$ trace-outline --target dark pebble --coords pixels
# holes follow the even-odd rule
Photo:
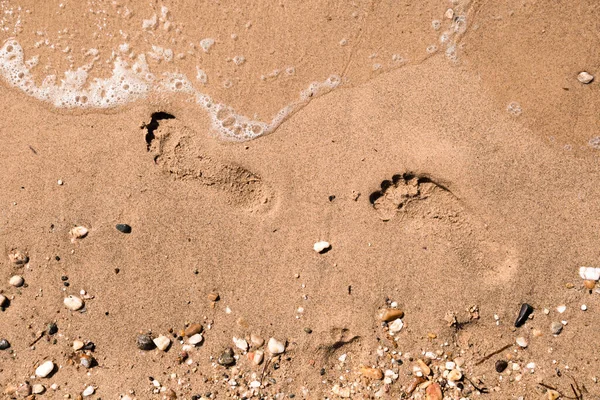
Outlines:
[[[227,348],[219,357],[217,361],[219,365],[226,366],[230,366],[235,364],[234,352],[231,348]]]
[[[70,285],[70,283],[68,282],[63,282],[63,284],[65,287],[69,287]]]
[[[150,335],[142,334],[141,334],[137,336],[136,344],[137,342],[137,347],[142,350],[151,350],[155,348],[155,345]]]
[[[1,339],[0,342],[0,350],[5,350],[9,348],[10,348],[10,343],[5,339]]]
[[[49,323],[47,327],[47,332],[49,335],[53,335],[57,333],[58,331],[58,325],[57,327],[56,323]]]
[[[123,233],[128,234],[132,232],[132,228],[130,225],[124,224],[117,224],[116,227],[117,230]]]
[[[311,334],[312,333],[312,329],[307,327],[305,327],[304,330],[307,334]]]
[[[501,373],[508,367],[508,363],[504,360],[498,360],[495,364],[495,370],[499,373]]]
[[[95,351],[95,344],[92,342],[88,342],[85,344],[84,345],[82,349],[84,350],[91,351]]]
[[[321,368],[320,373],[321,376],[325,375],[326,371],[325,372],[325,368]]]
[[[273,369],[276,370],[280,368],[280,367],[279,363],[274,363],[273,365]]]
[[[69,279],[68,276],[64,275],[62,277],[61,275],[61,280],[63,281],[67,281]]]
[[[524,325],[528,318],[534,310],[532,306],[526,303],[523,303],[520,310],[519,314],[515,322],[515,327],[519,327],[523,325]]]

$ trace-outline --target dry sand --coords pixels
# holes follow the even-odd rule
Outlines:
[[[598,149],[594,147],[598,129],[598,82],[579,83],[578,72],[598,73],[597,31],[600,8],[595,2],[488,1],[458,2],[241,2],[45,1],[0,1],[2,39],[13,37],[23,46],[26,59],[38,54],[40,63],[32,70],[38,84],[49,74],[62,74],[89,61],[88,48],[98,49],[100,57],[88,78],[111,76],[112,54],[124,42],[137,54],[152,51],[151,45],[174,49],[173,61],[149,61],[152,72],[183,72],[199,90],[253,118],[267,121],[310,83],[336,73],[342,80],[340,87],[307,103],[272,133],[243,143],[223,140],[213,131],[207,114],[186,94],[153,93],[127,105],[109,109],[62,109],[27,96],[4,80],[1,90],[0,205],[1,293],[9,299],[0,315],[0,338],[10,341],[10,349],[0,350],[0,386],[5,399],[28,390],[24,383],[45,385],[39,399],[78,398],[87,386],[95,387],[94,399],[227,398],[425,398],[426,386],[439,384],[447,399],[545,399],[550,386],[566,398],[600,399],[598,350],[600,295],[583,287],[579,266],[598,266]],[[256,366],[231,339],[249,338],[253,334],[286,342],[286,352],[272,358],[264,344],[265,360]],[[403,328],[393,336],[376,312],[392,304],[404,311]],[[149,332],[173,339],[168,351],[138,349],[136,336]],[[186,340],[176,336],[190,322],[203,324],[203,343],[181,355]],[[428,360],[432,374],[413,393],[407,394],[419,360]],[[81,296],[80,289],[87,292],[84,311],[69,311],[62,303],[67,295]],[[534,315],[520,328],[513,326],[522,303],[533,305]],[[51,377],[35,377],[35,368],[48,359],[57,365]],[[227,347],[235,349],[236,366],[221,366],[216,361]],[[367,378],[362,366],[391,371],[387,381]],[[161,4],[170,11],[153,29],[142,30],[142,20],[161,15]],[[29,256],[27,265],[15,265],[8,258],[16,248]],[[449,381],[445,362],[455,360],[462,379]],[[78,225],[90,229],[86,237],[72,241],[68,231]],[[321,255],[312,250],[314,242],[329,241],[331,249]],[[94,342],[95,350],[72,350],[73,341]],[[26,285],[17,289],[8,283],[11,276],[22,275]],[[79,364],[83,353],[97,360],[89,370]],[[217,40],[207,54],[200,48],[201,38]],[[198,66],[208,74],[207,85],[195,80]],[[565,321],[560,335],[552,335],[550,324]],[[119,222],[132,226],[130,235],[114,229]],[[498,360],[509,361],[504,373],[494,370]],[[527,339],[527,348],[516,345],[517,336]],[[55,322],[59,331],[50,335],[47,324]],[[221,296],[215,303],[206,297],[214,291]],[[231,60],[237,55],[246,58],[239,66]]]

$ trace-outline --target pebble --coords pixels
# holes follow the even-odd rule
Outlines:
[[[320,242],[316,242],[313,247],[314,251],[318,253],[324,253],[331,249],[331,245],[329,242],[323,241],[318,241]]]
[[[556,308],[557,312],[562,313],[564,313],[565,312],[567,307],[565,305],[561,305]]]
[[[274,338],[270,338],[267,346],[270,353],[274,355],[280,354],[284,352],[285,350],[285,343],[281,342]]]
[[[203,341],[203,336],[199,333],[198,333],[189,337],[188,342],[191,345],[195,346],[199,344]]]
[[[32,388],[32,393],[35,394],[42,394],[45,392],[46,388],[41,384],[34,384]]]
[[[152,339],[157,348],[162,351],[166,351],[169,347],[171,343],[171,339],[163,335],[161,335],[156,338]]]
[[[68,309],[72,311],[76,311],[82,308],[84,304],[83,300],[76,296],[70,295],[64,299],[64,304]]]
[[[586,311],[587,309],[587,305],[583,304],[582,304],[580,308],[581,308],[582,311]]]
[[[130,225],[126,224],[117,224],[116,227],[117,230],[123,233],[128,234],[132,232],[132,228]]]
[[[495,364],[495,368],[496,372],[501,373],[508,367],[508,365],[507,361],[503,360],[497,360]]]
[[[338,385],[334,385],[331,390],[334,394],[340,397],[345,398],[350,398],[351,396],[351,392],[349,387],[346,387],[342,388]]]
[[[386,309],[382,309],[378,311],[377,316],[379,320],[385,322],[389,322],[395,320],[399,318],[403,318],[404,314],[405,313],[401,310],[392,308],[388,308]]]
[[[560,397],[560,393],[558,391],[550,389],[548,389],[548,390],[546,393],[546,399],[549,400],[556,400]]]
[[[258,351],[254,352],[253,361],[256,365],[260,365],[262,363],[264,356],[264,352],[260,350],[256,350]]]
[[[584,280],[584,287],[589,290],[593,290],[596,286],[596,281],[594,280]]]
[[[10,348],[10,343],[5,339],[0,339],[0,350],[5,350],[9,348]]]
[[[249,346],[246,340],[242,338],[239,338],[233,337],[233,342],[235,346],[239,349],[243,351],[247,351]]]
[[[442,391],[440,385],[437,383],[433,383],[427,387],[426,390],[426,400],[442,400],[443,398]]]
[[[417,361],[417,367],[425,377],[430,375],[431,371],[430,367],[422,360],[420,359],[418,360]]]
[[[455,369],[454,369],[448,372],[447,379],[454,382],[458,381],[462,379],[462,374],[459,370]]]
[[[0,294],[0,307],[4,306],[7,303],[8,299],[4,295]]]
[[[88,397],[94,394],[95,392],[95,387],[91,386],[87,386],[83,392],[82,391],[82,396],[84,397]]]
[[[389,333],[392,335],[394,335],[402,330],[403,326],[403,321],[399,318],[395,320],[390,324],[389,325]]]
[[[16,391],[17,397],[27,397],[31,395],[32,391],[32,387],[26,382],[27,383],[20,384],[16,389]]]
[[[451,361],[447,361],[445,364],[445,369],[448,370],[452,370],[456,368],[456,363]]]
[[[138,348],[142,350],[150,350],[154,349],[155,345],[150,335],[142,334],[141,334],[137,336],[136,343]]]
[[[75,351],[77,351],[83,348],[84,344],[83,341],[78,340],[74,340],[76,341],[73,341],[73,345],[72,346]]]
[[[53,335],[57,333],[58,331],[58,327],[56,323],[49,323],[46,330],[48,335]]]
[[[585,280],[596,281],[600,280],[600,268],[589,267],[582,266],[579,270],[579,274],[581,278]]]
[[[381,369],[377,368],[361,367],[360,369],[360,373],[367,378],[375,380],[379,380],[383,379],[384,375]]]
[[[235,364],[234,352],[231,348],[227,348],[219,357],[217,361],[219,365],[226,366],[230,366]]]
[[[534,310],[532,306],[526,303],[523,303],[520,310],[519,314],[515,322],[515,327],[519,327],[525,324],[525,323]]]
[[[523,348],[525,348],[529,345],[528,344],[527,340],[523,337],[519,337],[515,339],[517,340],[516,341],[517,345]]]
[[[184,331],[184,336],[189,337],[202,332],[203,329],[202,325],[197,323],[193,323],[188,326]]]
[[[82,226],[79,226],[75,227],[70,230],[70,234],[73,240],[76,239],[81,239],[86,237],[88,233],[89,232],[87,228]]]
[[[406,390],[406,392],[408,395],[412,394],[415,390],[421,383],[425,382],[425,379],[422,377],[414,377],[412,381],[410,383]]]
[[[252,333],[250,338],[253,345],[257,347],[261,347],[264,343],[264,339],[257,335],[253,334]]]
[[[589,73],[585,71],[583,71],[579,73],[577,77],[578,81],[584,84],[588,84],[592,82],[594,80],[594,76]]]
[[[14,275],[9,279],[9,283],[10,285],[15,287],[19,287],[23,286],[24,282],[24,278],[23,277],[18,275]]]
[[[80,357],[80,365],[87,369],[91,368],[93,366],[94,358],[91,356],[86,354],[82,354]]]
[[[35,373],[36,376],[43,378],[47,377],[51,374],[55,367],[55,364],[51,361],[49,360],[44,362],[36,368]]]
[[[24,253],[19,250],[15,249],[8,254],[8,256],[10,261],[14,264],[18,265],[22,265],[26,264],[29,260],[29,257]]]
[[[219,293],[215,292],[212,292],[208,294],[207,297],[209,301],[214,302],[218,301],[220,298]]]
[[[551,329],[552,334],[557,335],[561,333],[563,328],[563,324],[555,321],[556,322],[552,322],[550,326],[550,331]]]

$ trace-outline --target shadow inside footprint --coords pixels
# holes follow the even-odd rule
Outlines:
[[[194,131],[180,122],[171,114],[164,112],[152,113],[150,122],[142,127],[148,131],[145,136],[148,151],[153,154],[155,163],[177,180],[188,181],[194,181],[204,186],[210,186],[228,193],[227,200],[231,204],[254,210],[263,209],[270,199],[268,190],[261,177],[242,167],[222,162],[208,155],[201,137]]]

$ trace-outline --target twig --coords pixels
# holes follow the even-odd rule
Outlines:
[[[34,345],[45,335],[46,331],[42,331],[40,332],[39,332],[37,337],[34,340],[34,341],[29,344],[29,348],[30,347]]]
[[[462,376],[479,392],[483,394],[485,394],[489,393],[489,390],[487,388],[483,387],[479,388],[479,387],[475,385],[473,381],[464,375]]]
[[[484,357],[475,363],[476,366],[486,361],[492,357],[500,353],[513,346],[513,344],[507,344],[507,345],[498,350],[495,351]]]
[[[539,382],[538,384],[543,387],[547,389],[553,390],[559,393],[560,397],[564,399],[574,400],[578,400],[578,398],[577,397],[573,397],[567,396],[565,395],[556,388],[546,384],[542,382]]]

